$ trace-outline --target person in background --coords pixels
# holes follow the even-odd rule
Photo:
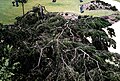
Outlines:
[[[19,5],[18,2],[19,4],[18,0],[15,0],[16,6],[17,8]]]
[[[39,15],[43,20],[44,15],[43,8],[43,6],[40,6],[40,15]]]
[[[80,2],[83,2],[83,0],[80,0]]]
[[[83,7],[83,5],[81,5],[80,8],[80,12],[83,13],[84,12]]]
[[[52,2],[56,2],[56,0],[52,0]]]
[[[12,0],[12,5],[15,6],[15,0]]]

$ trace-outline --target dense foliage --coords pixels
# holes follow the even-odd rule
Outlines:
[[[103,2],[105,1],[96,0],[95,1],[91,1],[91,2],[90,6],[85,9],[92,10],[103,9],[115,11],[119,11],[118,10],[115,6],[113,6],[110,4]]]
[[[3,57],[9,58],[9,65],[13,65],[15,63],[19,62],[20,66],[13,70],[9,68],[9,72],[15,74],[8,78],[12,80],[13,81],[120,81],[120,66],[119,59],[120,55],[119,54],[115,54],[108,52],[108,47],[113,46],[113,48],[117,47],[115,41],[111,38],[114,34],[115,35],[113,30],[112,29],[108,29],[110,36],[112,36],[110,37],[109,37],[103,29],[111,25],[109,22],[101,18],[97,17],[83,16],[79,16],[78,19],[74,20],[67,20],[62,16],[58,14],[60,13],[48,13],[44,14],[44,18],[41,18],[38,14],[33,12],[30,12],[21,17],[17,17],[17,22],[13,25],[4,25],[0,24],[0,60]],[[87,38],[87,37],[91,37],[92,41],[92,43],[91,44]],[[109,64],[108,60],[112,62],[113,62],[113,64]],[[7,48],[9,45],[10,51]],[[4,64],[4,62],[0,61],[0,62]],[[13,66],[8,66],[11,67]]]

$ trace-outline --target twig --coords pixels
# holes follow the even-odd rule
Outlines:
[[[52,40],[46,44],[43,48],[39,48],[41,47],[38,45],[38,42],[36,42],[38,47],[38,49],[40,49],[40,54],[37,66],[32,70],[34,70],[38,67],[40,66],[41,59],[43,52],[44,49],[52,42],[54,41]]]

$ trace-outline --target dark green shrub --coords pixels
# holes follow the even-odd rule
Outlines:
[[[115,11],[119,10],[114,6],[111,6],[110,9],[114,11]]]

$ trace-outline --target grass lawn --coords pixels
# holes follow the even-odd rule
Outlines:
[[[119,2],[120,2],[120,0],[115,0]]]
[[[73,12],[77,14],[80,14],[79,9],[79,5],[89,2],[91,0],[84,0],[84,2],[82,3],[79,2],[79,0],[57,0],[57,1],[56,3],[52,3],[51,0],[28,0],[28,2],[29,3],[25,4],[25,12],[26,12],[32,8],[33,6],[37,6],[37,4],[40,4],[45,6],[48,11],[55,12]],[[0,0],[0,23],[8,24],[9,23],[13,23],[15,21],[15,17],[22,15],[22,12],[21,3],[19,7],[13,7],[11,1],[12,0]],[[95,11],[84,11],[86,12],[81,15],[87,15],[85,14],[89,15],[98,16],[109,15],[113,13],[116,13],[111,11],[105,10],[100,11],[102,10],[97,10]]]

